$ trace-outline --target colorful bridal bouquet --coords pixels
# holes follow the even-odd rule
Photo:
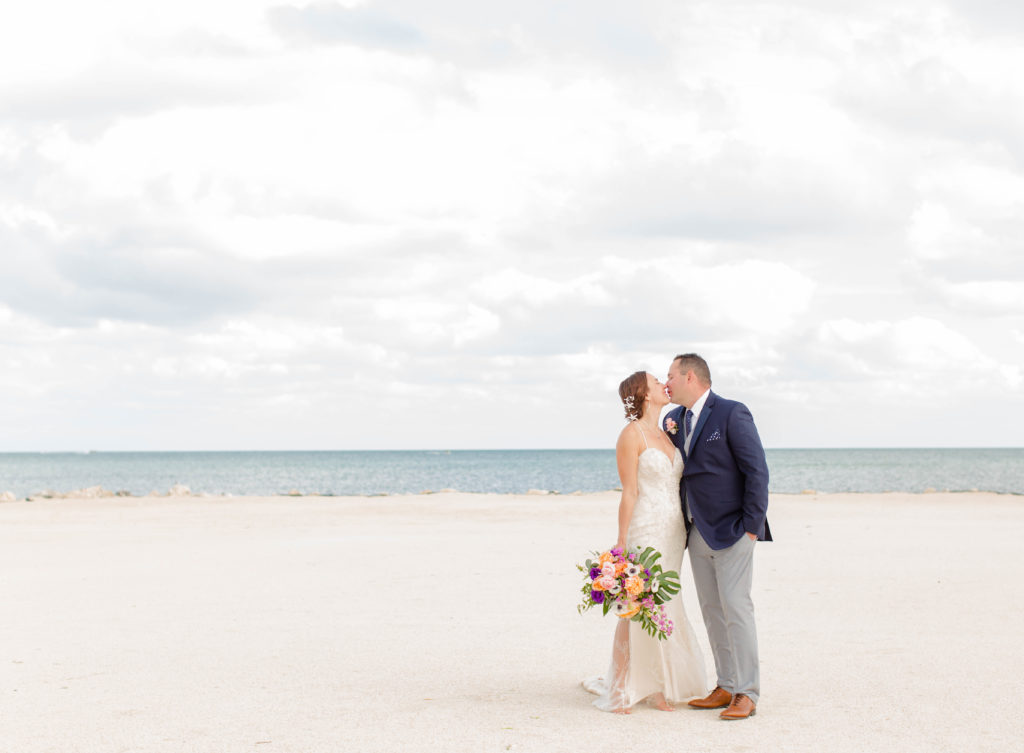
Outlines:
[[[639,622],[645,631],[662,641],[672,634],[673,624],[667,616],[663,604],[680,591],[679,574],[675,571],[664,571],[658,561],[662,555],[652,547],[627,551],[616,547],[602,553],[592,552],[598,559],[587,559],[583,565],[577,565],[577,569],[585,574],[582,589],[582,603],[576,608],[580,614],[598,605],[606,616],[611,611],[618,617]]]

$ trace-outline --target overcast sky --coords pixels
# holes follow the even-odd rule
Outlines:
[[[367,2],[228,0],[33,0],[0,10],[0,451],[45,450],[611,447],[622,424],[616,384],[637,368],[663,376],[674,353],[696,350],[710,360],[716,392],[749,404],[767,447],[1024,446],[1024,5],[990,0],[791,0],[787,2],[376,0]]]

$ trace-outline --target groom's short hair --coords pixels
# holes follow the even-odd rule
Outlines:
[[[684,374],[692,370],[697,378],[704,384],[711,385],[711,376],[709,367],[705,359],[695,353],[687,353],[678,355],[672,360],[679,363],[679,370]]]

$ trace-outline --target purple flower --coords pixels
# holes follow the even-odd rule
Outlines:
[[[637,556],[636,553],[630,553],[627,558],[631,561],[635,561]]]
[[[596,604],[600,604],[604,602],[605,598],[604,592],[596,590],[592,590],[591,594],[591,598],[592,602]]]
[[[620,547],[615,547],[610,550],[610,554],[614,556],[621,556],[624,550]]]
[[[601,575],[601,570],[595,567],[590,569],[589,573],[591,580],[594,580]]]

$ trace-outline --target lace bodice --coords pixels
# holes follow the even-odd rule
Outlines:
[[[666,560],[677,566],[685,546],[685,532],[679,496],[679,484],[683,469],[682,455],[676,449],[672,460],[659,448],[649,447],[639,455],[637,471],[638,495],[627,536],[628,545],[654,546],[662,552]]]

